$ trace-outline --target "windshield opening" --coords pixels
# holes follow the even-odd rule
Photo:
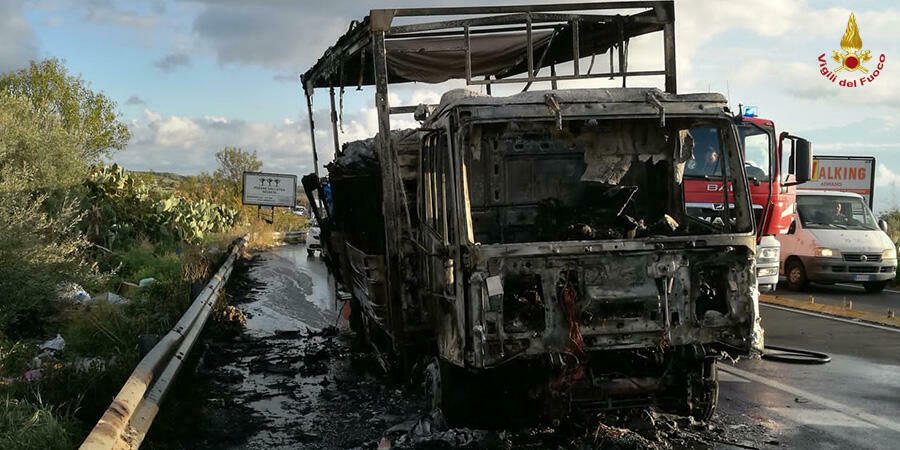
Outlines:
[[[771,146],[769,133],[757,126],[750,124],[746,124],[738,127],[740,139],[744,150],[745,162],[745,170],[748,180],[755,182],[768,182],[770,179],[770,160]]]
[[[727,168],[723,166],[722,150],[720,145],[721,137],[718,128],[710,126],[703,126],[701,127],[695,127],[691,132],[694,142],[692,158],[687,161],[684,172],[684,175],[690,178],[717,179],[721,180],[725,168],[727,174]]]
[[[736,163],[736,150],[721,151],[726,142],[734,142],[731,125],[726,119],[718,123],[693,119],[667,118],[666,127],[660,127],[658,118],[646,119],[583,119],[564,121],[560,130],[554,122],[525,121],[477,125],[471,132],[469,144],[464,147],[465,179],[467,179],[474,242],[489,244],[574,240],[619,239],[751,231],[750,209],[743,214],[733,208],[718,212],[724,219],[718,225],[691,217],[686,211],[681,183],[699,136],[722,156],[717,163],[721,173],[726,165]]]
[[[853,197],[835,196],[797,195],[797,211],[803,227],[810,229],[842,229],[865,230],[875,230],[879,229],[873,215],[861,199]]]

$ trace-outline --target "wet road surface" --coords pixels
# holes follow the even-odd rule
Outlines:
[[[210,337],[194,378],[179,382],[182,400],[165,405],[150,437],[148,448],[217,448],[284,449],[376,448],[383,437],[395,448],[679,448],[892,448],[900,436],[900,340],[900,333],[761,307],[767,343],[828,352],[834,360],[826,365],[795,365],[759,360],[720,363],[720,403],[717,417],[705,425],[665,416],[636,421],[632,418],[605,417],[604,422],[613,426],[591,424],[583,430],[550,429],[505,431],[439,430],[425,417],[421,379],[398,386],[382,377],[367,352],[347,334],[331,327],[338,319],[327,271],[319,258],[308,258],[303,246],[285,246],[257,255],[230,284],[227,292],[247,315],[246,330],[229,335]]]
[[[893,288],[889,287],[879,293],[867,293],[861,285],[847,284],[838,284],[828,285],[812,283],[804,291],[793,291],[786,288],[783,284],[779,284],[774,295],[807,302],[810,296],[814,297],[816,303],[838,306],[843,306],[844,299],[853,302],[853,309],[873,312],[885,315],[889,309],[900,315],[900,288]]]
[[[195,373],[183,373],[153,427],[145,445],[149,449],[324,449],[357,447],[364,442],[376,443],[386,430],[397,423],[409,422],[420,414],[423,404],[421,392],[405,393],[377,376],[374,362],[365,351],[351,348],[351,341],[334,326],[339,316],[326,267],[319,259],[308,257],[304,246],[282,246],[259,254],[238,264],[226,288],[232,303],[246,315],[246,327],[236,331],[208,333]]]
[[[900,330],[891,331],[770,308],[762,307],[763,326],[766,330],[765,343],[828,353],[833,361],[823,365],[798,365],[759,360],[740,361],[734,368],[721,363],[720,412],[743,414],[768,427],[782,446],[813,449],[832,448],[896,448],[900,435],[900,364]]]

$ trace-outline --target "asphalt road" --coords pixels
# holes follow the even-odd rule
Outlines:
[[[812,295],[817,303],[839,306],[843,305],[844,298],[853,302],[853,309],[862,310],[886,314],[889,308],[900,315],[900,288],[888,288],[880,293],[874,294],[866,293],[860,285],[844,284],[825,285],[812,283],[805,291],[791,291],[780,283],[774,295],[803,301],[807,301]]]
[[[833,361],[823,365],[798,365],[759,360],[739,361],[736,365],[720,364],[720,413],[739,414],[765,426],[781,447],[818,449],[881,448],[897,448],[900,433],[900,331],[870,327],[761,306],[766,344],[808,349],[828,353]]]

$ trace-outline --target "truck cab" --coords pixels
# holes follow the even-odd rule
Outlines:
[[[710,414],[715,402],[715,355],[722,351],[735,356],[756,354],[762,350],[754,260],[756,239],[738,132],[719,94],[669,95],[654,89],[549,90],[496,98],[463,91],[448,93],[425,123],[418,186],[422,273],[420,292],[432,312],[441,360],[470,374],[498,371],[511,375],[526,368],[530,376],[543,377],[547,398],[565,398],[585,408],[601,403],[624,405],[655,396],[664,401],[683,401],[687,391],[699,417]],[[708,145],[721,155],[718,178],[730,182],[733,208],[718,210],[714,221],[697,219],[684,199],[683,181],[699,145]],[[618,365],[635,359],[643,362],[627,370]],[[667,111],[661,122],[657,102]],[[460,397],[448,391],[443,399]]]

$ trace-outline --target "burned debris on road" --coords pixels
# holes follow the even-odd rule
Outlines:
[[[182,380],[178,388],[190,402],[179,402],[180,395],[173,396],[173,402],[166,405],[156,429],[166,433],[152,433],[146,448],[157,449],[193,448],[198,449],[258,448],[359,449],[414,449],[459,448],[482,449],[533,448],[636,449],[709,448],[722,444],[763,448],[772,438],[765,428],[728,413],[705,423],[647,408],[596,415],[592,414],[538,427],[452,428],[429,409],[425,386],[427,380],[425,364],[418,364],[409,380],[393,380],[384,374],[368,347],[349,331],[328,327],[320,329],[308,328],[302,317],[305,299],[297,298],[291,311],[301,314],[288,329],[261,328],[251,319],[245,332],[216,333],[209,336],[196,374]],[[267,291],[262,286],[267,266],[278,264],[276,272],[285,272],[278,258],[268,258],[263,255],[238,268],[228,290],[236,308],[248,315],[274,313],[259,302],[285,293]],[[322,263],[312,259],[300,263],[308,266]],[[293,253],[303,255],[302,247]]]

